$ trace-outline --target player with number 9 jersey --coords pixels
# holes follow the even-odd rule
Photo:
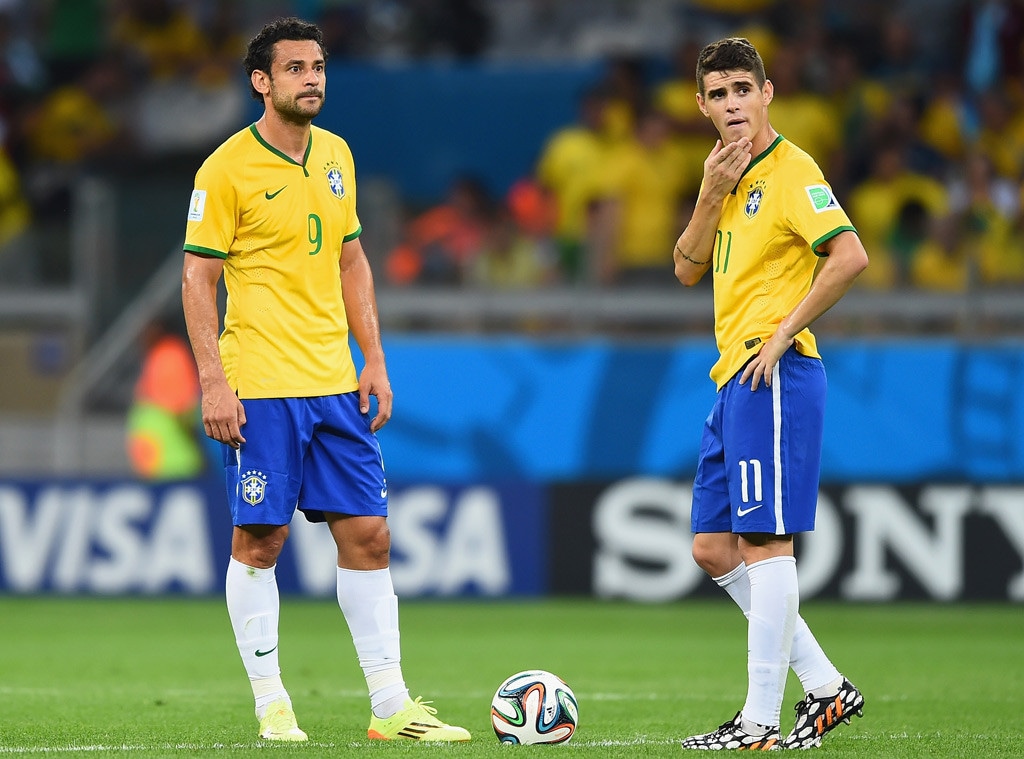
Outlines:
[[[437,720],[435,709],[411,698],[402,670],[397,598],[390,572],[390,531],[387,524],[388,486],[377,431],[390,420],[393,405],[370,265],[360,239],[353,158],[345,140],[311,123],[325,103],[327,72],[323,33],[317,26],[292,16],[269,21],[249,42],[244,61],[251,95],[265,109],[258,121],[229,137],[198,169],[188,210],[182,276],[183,311],[200,378],[204,431],[222,445],[227,502],[232,515],[231,554],[223,586],[234,637],[252,692],[260,740],[306,742],[281,672],[280,597],[275,570],[297,510],[309,521],[325,523],[338,551],[328,558],[336,571],[336,595],[366,681],[370,710],[368,739],[458,742],[471,740],[469,731]],[[218,292],[223,278],[228,295],[222,330]],[[336,646],[322,647],[325,666],[331,666]],[[353,353],[357,349],[362,361],[357,374]]]
[[[231,386],[242,399],[322,396],[355,391],[359,385],[348,343],[348,328],[339,271],[341,245],[360,236],[361,228],[356,212],[356,186],[352,154],[344,139],[312,125],[305,160],[301,164],[270,146],[253,125],[235,134],[211,154],[198,171],[189,207],[184,251],[225,259],[224,279],[228,297],[220,348],[225,373]]]

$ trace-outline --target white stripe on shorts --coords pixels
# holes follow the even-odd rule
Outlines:
[[[773,415],[773,451],[774,489],[775,531],[777,535],[785,534],[785,527],[783,517],[783,497],[782,480],[783,474],[781,458],[781,439],[782,417],[781,382],[780,366],[777,362],[772,371]]]

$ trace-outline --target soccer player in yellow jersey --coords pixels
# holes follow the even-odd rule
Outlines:
[[[703,183],[690,221],[674,248],[675,276],[688,287],[713,272],[716,338],[721,357],[710,371],[719,393],[704,428],[694,485],[692,515],[694,560],[735,600],[748,620],[748,687],[746,701],[736,716],[714,731],[684,739],[684,749],[760,749],[817,747],[824,733],[863,710],[863,696],[831,663],[799,614],[799,595],[792,534],[813,529],[818,487],[826,384],[824,370],[809,326],[840,299],[867,264],[867,256],[855,230],[813,160],[772,128],[767,113],[774,92],[759,54],[745,38],[728,38],[706,46],[697,57],[697,104],[721,135],[705,162]],[[796,705],[796,725],[783,741],[780,729],[781,707],[789,666],[797,673],[807,696]],[[825,258],[815,278],[817,258]]]
[[[398,610],[389,568],[390,538],[387,523],[387,484],[376,433],[391,417],[392,397],[381,340],[372,275],[360,241],[353,159],[344,140],[311,124],[324,103],[326,76],[322,34],[316,26],[290,17],[267,24],[249,43],[245,63],[253,97],[266,106],[261,119],[226,140],[198,169],[188,212],[182,291],[184,313],[200,376],[205,433],[224,445],[225,474],[234,527],[226,587],[227,606],[236,642],[253,690],[260,738],[273,741],[305,741],[279,668],[279,598],[274,570],[296,507],[311,521],[326,521],[338,548],[337,596],[368,685],[371,709],[368,738],[451,742],[470,740],[468,731],[438,721],[433,708],[409,697],[400,665]],[[228,296],[223,332],[218,336],[217,285],[223,275]],[[350,330],[366,363],[358,374],[348,347]],[[377,397],[376,412],[371,415],[370,395]]]

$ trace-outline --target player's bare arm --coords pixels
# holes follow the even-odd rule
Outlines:
[[[341,281],[346,313],[350,329],[361,351],[365,363],[359,378],[360,409],[362,413],[369,413],[369,395],[377,397],[377,412],[370,425],[371,431],[375,432],[385,425],[392,415],[393,394],[387,372],[381,337],[372,273],[360,240],[356,239],[343,243],[340,261]]]
[[[725,146],[719,139],[704,164],[704,180],[690,222],[678,239],[673,251],[674,269],[676,276],[682,284],[689,286],[696,284],[710,267],[717,228],[721,217],[723,200],[734,188],[751,161],[750,140],[745,137]]]
[[[782,321],[770,339],[766,341],[757,355],[745,367],[740,379],[741,385],[751,378],[751,390],[756,390],[761,380],[770,387],[772,371],[784,353],[793,343],[796,335],[836,304],[852,285],[856,278],[868,265],[868,257],[858,235],[851,231],[844,231],[824,243],[822,249],[827,256],[808,293]]]
[[[240,431],[245,422],[245,412],[240,400],[230,386],[224,373],[218,342],[219,316],[217,308],[217,288],[223,269],[224,261],[219,258],[186,253],[183,267],[182,282],[182,303],[189,337],[197,364],[202,392],[202,416],[205,433],[211,438],[236,448],[245,440]]]

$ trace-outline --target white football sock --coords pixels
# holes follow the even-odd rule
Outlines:
[[[799,608],[799,595],[795,559],[789,556],[771,558],[748,565],[747,571],[750,582],[750,611],[748,617],[748,691],[742,714],[744,718],[762,725],[779,726],[785,684],[788,673],[795,624]]]
[[[829,698],[837,695],[845,679],[841,674],[832,681],[822,686],[808,691],[808,692],[814,699]]]
[[[836,683],[834,693],[842,682],[842,676],[827,656],[802,617],[797,617],[790,659],[790,666],[799,679],[805,692],[810,693]],[[741,563],[726,575],[712,579],[727,592],[747,618],[750,608],[750,583],[745,564]]]
[[[266,569],[250,567],[231,557],[228,566],[225,585],[227,606],[238,649],[253,690],[257,716],[261,718],[268,704],[278,699],[290,700],[281,680],[278,653],[279,595],[274,566]]]
[[[366,679],[373,713],[380,718],[387,718],[401,710],[409,694],[404,682],[400,664],[400,641],[398,621],[398,600],[394,592],[389,568],[367,571],[337,568],[337,598],[353,639],[359,662]]]

